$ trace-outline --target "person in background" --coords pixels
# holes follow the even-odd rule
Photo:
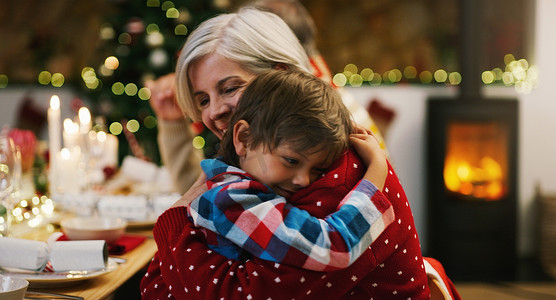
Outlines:
[[[359,258],[348,268],[330,272],[315,272],[256,258],[245,261],[231,260],[209,249],[204,233],[187,217],[187,205],[208,190],[203,175],[176,203],[159,217],[153,230],[158,249],[141,283],[141,293],[145,299],[187,298],[210,299],[304,299],[308,298],[323,299],[369,299],[373,297],[377,299],[428,299],[430,295],[418,238],[408,201],[403,190],[394,188],[400,184],[390,165],[383,191],[393,206],[395,219]],[[201,121],[221,139],[228,130],[230,119],[245,88],[256,75],[274,69],[283,69],[310,73],[310,64],[305,52],[288,26],[277,15],[246,7],[236,13],[220,15],[206,21],[191,33],[179,57],[176,72],[177,98],[181,109],[195,121]],[[335,201],[313,201],[318,198],[337,199],[336,203],[354,188],[364,174],[355,175],[365,163],[349,152],[338,160],[322,177],[307,188],[296,192],[288,202],[322,219],[336,208],[328,206]]]
[[[370,129],[383,149],[387,150],[384,138],[377,125],[369,114],[367,109],[363,106],[349,93],[344,88],[335,86],[332,80],[332,74],[326,62],[318,49],[316,40],[318,32],[313,19],[305,7],[297,0],[255,0],[249,5],[275,14],[284,20],[292,30],[302,45],[309,58],[312,72],[318,77],[336,87],[338,91],[341,95],[344,103],[351,113],[356,123],[365,128]]]
[[[175,88],[175,74],[171,73],[154,80],[145,81],[145,86],[151,90],[150,104],[158,119],[158,143],[162,160],[170,172],[175,188],[178,192],[183,193],[191,186],[201,171],[198,166],[203,157],[202,151],[192,147],[192,141],[194,134],[191,128],[191,123],[187,116],[180,110],[176,101]],[[325,61],[316,46],[316,39],[317,31],[313,19],[302,4],[296,0],[256,0],[247,5],[276,14],[284,20],[299,40],[309,60],[309,70],[316,76],[333,85],[330,71]],[[375,123],[369,115],[366,109],[361,105],[343,88],[336,88],[342,96],[343,102],[350,111],[356,123],[365,128],[370,129],[379,142],[382,148],[386,150],[386,146],[383,137]]]

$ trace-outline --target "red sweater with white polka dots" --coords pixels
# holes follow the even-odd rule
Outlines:
[[[392,202],[396,219],[352,266],[342,270],[330,272],[314,272],[255,258],[244,262],[230,260],[209,250],[203,235],[187,217],[186,207],[171,208],[160,216],[153,231],[158,250],[141,283],[141,293],[144,299],[351,299],[429,299],[430,295],[419,242],[409,204],[399,181],[390,165],[383,191]],[[349,152],[335,163],[334,169],[306,189],[297,193],[289,202],[317,217],[324,217],[335,210],[338,203],[353,187],[363,175],[364,168],[353,168],[354,164],[363,164],[354,152]]]

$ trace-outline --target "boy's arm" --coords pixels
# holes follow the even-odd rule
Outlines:
[[[196,225],[204,227],[225,237],[255,256],[263,259],[301,267],[312,270],[333,270],[347,267],[355,261],[394,219],[392,205],[380,191],[370,182],[363,180],[340,203],[336,211],[324,219],[319,219],[302,210],[287,204],[285,199],[276,195],[264,185],[255,181],[241,181],[213,188],[205,196],[194,201],[188,209]]]
[[[329,273],[305,270],[256,258],[243,262],[230,260],[208,249],[202,232],[188,220],[185,207],[176,207],[168,210],[160,216],[153,231],[158,250],[141,282],[140,289],[143,299],[218,299],[222,297],[226,299],[299,299],[309,298],[318,299],[340,299],[355,287],[378,264],[371,251],[366,251],[359,261],[346,269]]]
[[[366,132],[360,133],[350,135],[350,142],[367,167],[367,170],[363,178],[373,183],[379,190],[383,190],[388,172],[388,165],[385,152],[380,147],[377,140],[373,135]]]

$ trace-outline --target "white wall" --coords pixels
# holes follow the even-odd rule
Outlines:
[[[8,88],[0,89],[0,126],[6,125],[11,127],[15,127],[17,121],[16,118],[22,102],[25,97],[31,98],[37,107],[43,109],[45,116],[49,106],[51,95],[58,95],[61,102],[61,112],[62,118],[72,118],[76,115],[71,112],[70,101],[76,97],[71,89],[61,88],[45,87],[34,85],[15,85]],[[47,140],[48,139],[46,126],[38,138]]]
[[[534,53],[533,62],[539,67],[539,85],[532,93],[521,97],[520,108],[521,117],[520,136],[520,174],[519,178],[521,219],[520,230],[520,249],[529,252],[534,244],[534,227],[537,221],[534,206],[535,185],[539,184],[543,192],[556,193],[556,59],[556,41],[555,37],[556,20],[553,15],[556,10],[556,0],[536,0],[535,19]]]
[[[556,40],[554,34],[556,19],[552,16],[556,9],[556,0],[537,0],[534,12],[534,32],[533,57],[527,57],[528,61],[538,67],[540,74],[538,87],[529,94],[517,94],[513,88],[501,87],[490,87],[483,90],[483,95],[487,97],[503,97],[518,98],[519,102],[518,189],[518,252],[521,256],[536,254],[536,228],[537,216],[535,198],[535,189],[538,184],[544,193],[556,193]],[[368,102],[375,98],[396,111],[396,116],[386,136],[386,140],[391,159],[403,184],[412,207],[417,228],[425,251],[427,234],[425,227],[426,223],[425,175],[426,171],[424,147],[426,139],[425,128],[426,100],[431,96],[453,96],[457,94],[456,90],[449,88],[429,88],[421,86],[403,86],[398,85],[387,87],[346,88],[365,108]]]

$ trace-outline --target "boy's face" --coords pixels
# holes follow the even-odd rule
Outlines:
[[[294,150],[286,144],[283,143],[272,151],[261,145],[254,149],[246,149],[246,155],[240,158],[240,167],[245,171],[251,175],[258,181],[272,188],[275,193],[288,199],[297,191],[307,186],[322,176],[325,170],[331,165],[331,161],[328,159],[327,152],[323,150],[316,152],[312,149],[301,153]]]

